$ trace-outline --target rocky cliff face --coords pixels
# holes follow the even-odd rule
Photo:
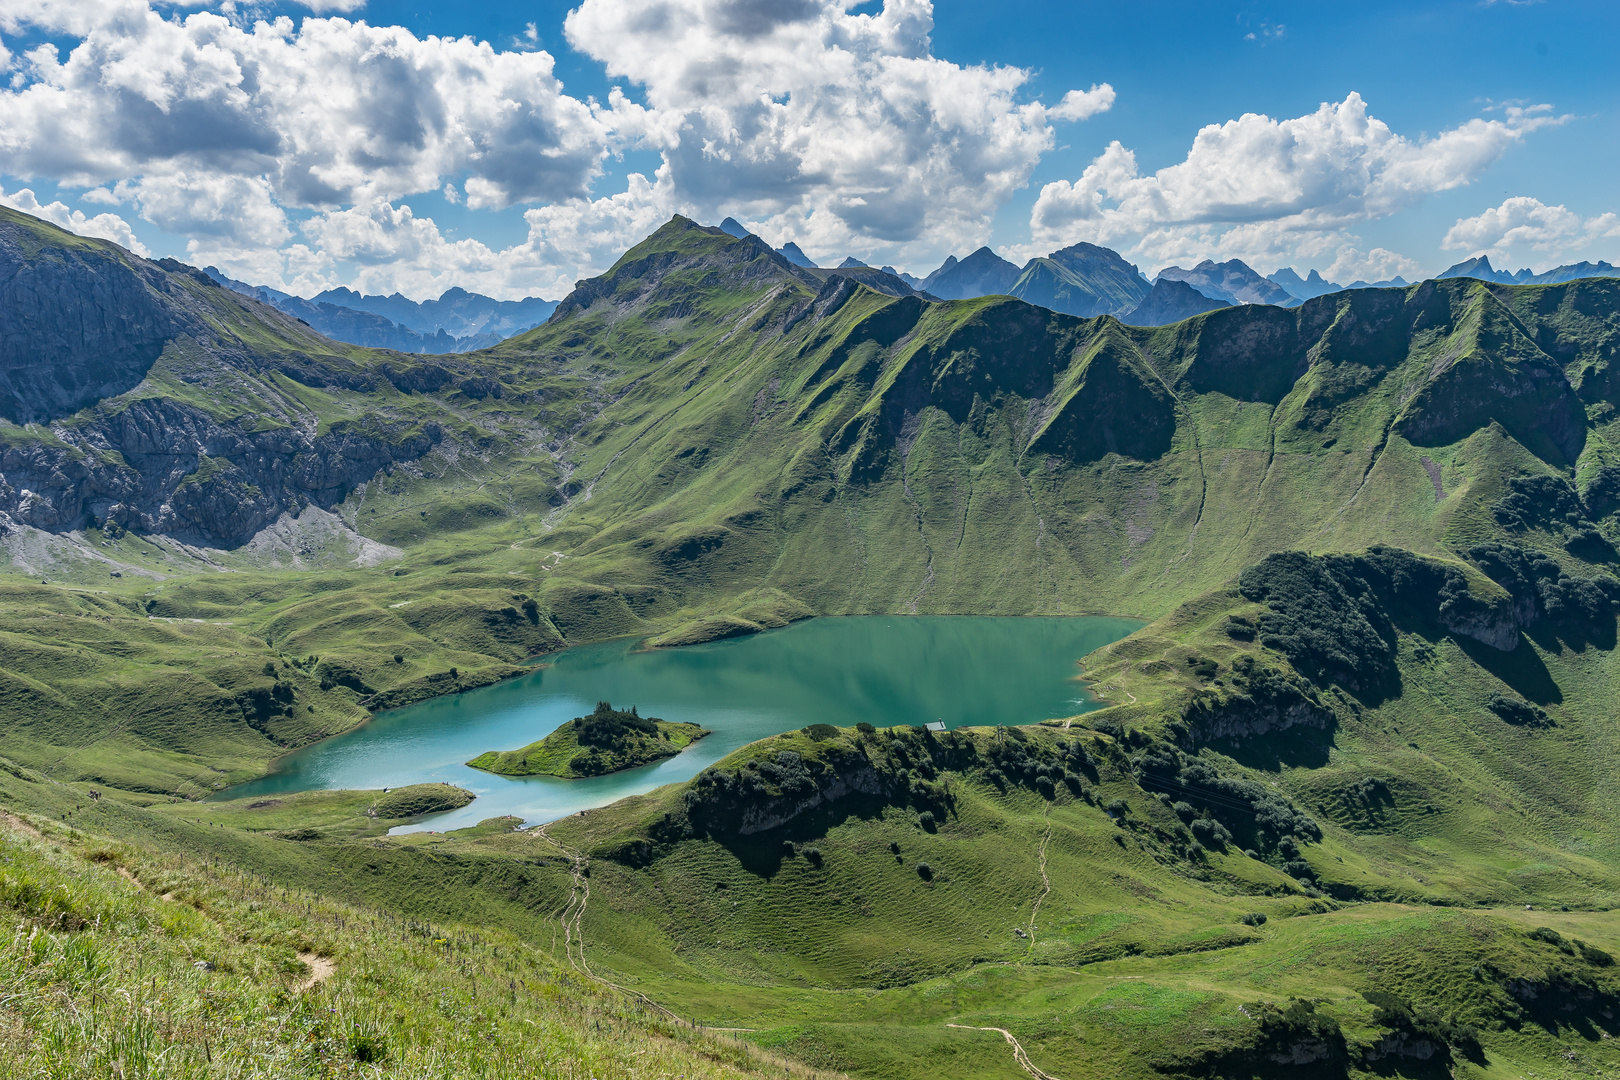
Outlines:
[[[0,520],[60,532],[97,523],[164,534],[205,546],[236,547],[287,511],[336,505],[354,487],[397,462],[421,457],[443,437],[436,424],[392,420],[372,410],[320,429],[315,417],[268,381],[272,371],[306,384],[358,390],[393,387],[403,393],[439,388],[452,378],[441,368],[393,353],[371,355],[340,347],[272,308],[223,289],[201,272],[172,261],[149,262],[107,242],[79,237],[0,207],[0,418],[18,427],[0,424]],[[197,402],[148,382],[161,359],[171,377],[205,392]],[[239,406],[250,399],[263,407],[210,410],[208,400]]]
[[[183,328],[172,305],[163,301],[169,287],[165,271],[112,245],[87,241],[62,231],[57,237],[27,225],[27,216],[0,206],[0,417],[19,423],[40,422],[67,415],[102,398],[131,389],[142,380],[169,340]]]
[[[443,437],[437,425],[340,423],[318,436],[311,425],[248,431],[238,424],[225,424],[190,406],[154,398],[138,401],[115,414],[76,428],[60,430],[61,439],[9,446],[0,452],[0,510],[15,522],[51,531],[65,531],[97,523],[173,536],[187,542],[229,548],[243,544],[286,511],[296,513],[311,503],[324,508],[340,503],[351,489],[399,461],[421,457]]]

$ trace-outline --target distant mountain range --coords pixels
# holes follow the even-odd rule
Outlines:
[[[1349,289],[1405,287],[1412,283],[1399,276],[1374,282],[1356,280],[1345,286],[1325,279],[1313,268],[1304,277],[1288,266],[1264,276],[1238,258],[1219,263],[1206,259],[1190,269],[1167,266],[1152,280],[1113,250],[1084,242],[1029,261],[1021,268],[984,246],[962,259],[950,255],[935,271],[921,279],[886,265],[876,272],[851,255],[834,271],[821,270],[792,241],[775,250],[794,265],[824,273],[860,270],[862,282],[903,296],[898,284],[882,285],[878,273],[937,299],[966,299],[989,295],[1009,295],[1052,310],[1084,317],[1112,314],[1131,325],[1164,325],[1219,307],[1248,304],[1294,307],[1311,298]],[[1569,264],[1538,275],[1526,268],[1513,273],[1495,270],[1483,255],[1456,265],[1436,276],[1440,278],[1470,277],[1502,284],[1558,284],[1582,278],[1620,276],[1620,269],[1606,262]],[[721,230],[739,239],[750,235],[748,228],[729,216],[720,225]]]
[[[1535,285],[1558,284],[1585,278],[1606,277],[1620,277],[1620,268],[1604,261],[1593,263],[1588,261],[1560,266],[1540,274],[1534,274],[1528,267],[1513,273],[1493,269],[1487,256],[1480,256],[1452,266],[1436,277],[1443,278],[1470,277],[1502,284],[1526,284]]]
[[[533,296],[520,301],[500,301],[455,287],[433,300],[416,302],[398,293],[388,296],[367,296],[346,288],[330,289],[309,300],[265,286],[255,286],[229,278],[213,266],[204,272],[219,284],[269,305],[304,322],[327,337],[357,345],[422,354],[460,353],[485,348],[545,322],[558,303]]]

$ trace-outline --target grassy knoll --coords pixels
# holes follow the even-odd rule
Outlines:
[[[628,712],[614,710],[608,702],[601,702],[591,715],[570,720],[544,738],[514,751],[489,751],[466,763],[470,766],[501,775],[519,776],[548,775],[569,778],[602,775],[655,762],[675,755],[709,732],[698,725],[638,716],[634,707]]]

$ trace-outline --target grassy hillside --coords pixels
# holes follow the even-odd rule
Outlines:
[[[167,856],[47,821],[6,817],[0,824],[0,907],[15,930],[0,948],[0,983],[5,986],[0,1042],[6,1076],[276,1077],[352,1075],[508,1077],[809,1076],[736,1040],[691,1030],[673,1017],[559,962],[508,933],[452,923],[434,924],[339,903],[310,892],[281,887],[241,867],[202,857]]]
[[[1381,548],[1353,555],[1273,557],[1086,661],[1095,688],[1117,704],[1066,723],[946,732],[810,727],[745,747],[693,780],[534,831],[502,818],[454,833],[386,836],[374,793],[322,793],[254,803],[99,804],[23,769],[0,775],[0,797],[122,842],[253,867],[273,880],[430,923],[454,919],[496,928],[715,1028],[743,1028],[750,1043],[814,1067],[872,1076],[1020,1076],[1004,1028],[1038,1068],[1060,1076],[1579,1076],[1620,1067],[1612,1052],[1620,898],[1607,786],[1614,746],[1605,704],[1613,678],[1614,597],[1596,577],[1551,573],[1524,550],[1493,546],[1464,563]]]
[[[1614,686],[1613,603],[1515,623],[1526,599],[1469,566],[1381,548],[1354,557],[1275,557],[1089,660],[1090,672],[1116,705],[1061,725],[1033,729],[792,733],[744,749],[693,780],[549,829],[591,859],[594,914],[583,925],[597,957],[665,1000],[702,1001],[716,1024],[762,1028],[757,1038],[820,1064],[872,1075],[999,1075],[994,1038],[975,1050],[945,1023],[1012,1029],[1040,1068],[1058,1075],[1269,1075],[1277,1053],[1300,1068],[1276,1075],[1559,1075],[1620,1065],[1606,1049],[1614,1022],[1615,825],[1605,780],[1616,752],[1603,688]],[[1582,583],[1567,575],[1554,587],[1579,596]]]

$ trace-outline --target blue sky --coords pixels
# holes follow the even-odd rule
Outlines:
[[[145,0],[0,0],[6,102],[0,101],[0,199],[86,231],[307,294],[335,283],[425,297],[457,284],[498,295],[557,294],[677,211],[709,221],[733,212],[774,243],[794,239],[823,262],[850,254],[920,272],[986,241],[1016,261],[1083,239],[1116,247],[1150,274],[1169,263],[1242,256],[1264,272],[1284,264],[1349,278],[1429,274],[1480,251],[1511,268],[1620,256],[1620,81],[1613,73],[1620,4],[1592,2],[1297,5],[1190,3],[1090,4],[800,0],[588,0],[580,4],[313,0],[327,10],[277,3],[150,4]],[[277,32],[252,26],[281,14],[293,21]],[[54,43],[57,60],[42,65],[30,50]]]

